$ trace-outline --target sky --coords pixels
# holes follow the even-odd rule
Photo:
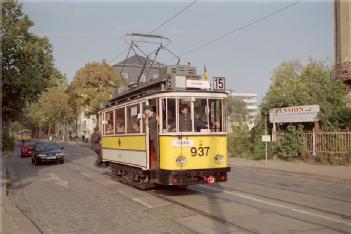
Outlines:
[[[333,8],[332,1],[319,2],[313,1],[306,2],[302,1],[295,5],[203,48],[181,57],[181,64],[190,63],[197,67],[198,73],[202,74],[205,63],[210,77],[215,76],[225,76],[227,88],[237,92],[257,93],[260,97],[264,96],[270,85],[273,72],[282,62],[297,59],[304,63],[308,62],[309,57],[332,64],[334,59]],[[113,60],[116,56],[129,47],[123,39],[126,33],[136,32],[141,33],[148,33],[191,3],[191,1],[177,2],[170,1],[162,2],[119,2],[115,1],[99,2],[95,1],[51,2],[33,2],[23,1],[23,9],[36,24],[30,30],[35,34],[48,37],[53,47],[56,68],[67,75],[68,80],[72,80],[76,72],[86,64],[93,61],[100,62],[104,59],[112,65],[123,60],[127,53]],[[226,1],[222,2],[198,1],[196,3],[154,33],[168,37],[172,42],[168,47],[173,53],[180,55],[200,45],[252,22],[276,10],[293,3],[293,1],[278,1],[274,2],[264,1]],[[171,57],[165,53],[159,57],[161,62],[169,61]],[[172,60],[169,64],[176,63]]]

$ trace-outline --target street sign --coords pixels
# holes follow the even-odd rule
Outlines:
[[[262,142],[270,142],[271,140],[271,136],[269,135],[263,135],[261,136],[262,138]]]
[[[304,106],[295,106],[271,109],[269,113],[270,122],[273,123],[284,123],[303,122],[315,122],[319,121],[318,112],[319,114],[320,109],[319,105],[308,105]]]

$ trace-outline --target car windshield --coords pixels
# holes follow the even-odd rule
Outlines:
[[[36,146],[36,150],[40,151],[51,150],[56,150],[60,149],[60,146],[58,144],[52,143],[40,143],[42,144],[37,144]]]

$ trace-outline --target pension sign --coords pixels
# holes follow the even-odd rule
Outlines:
[[[269,113],[270,121],[272,123],[282,123],[301,122],[317,122],[319,119],[318,114],[320,110],[320,109],[319,105],[308,105],[304,106],[295,106],[271,109]]]

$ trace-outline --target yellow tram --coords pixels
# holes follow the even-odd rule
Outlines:
[[[103,162],[111,167],[113,177],[123,182],[128,183],[143,189],[148,188],[156,184],[183,186],[193,184],[223,182],[227,180],[227,172],[231,171],[228,165],[226,119],[226,99],[228,95],[225,89],[225,81],[223,77],[214,78],[212,86],[208,80],[196,75],[196,68],[189,65],[168,65],[160,68],[160,78],[139,84],[119,94],[100,109],[99,114],[99,128],[102,134],[102,156]],[[150,116],[146,115],[146,108],[150,109],[156,120],[156,129],[150,129]]]
[[[16,136],[16,140],[20,141],[24,141],[31,140],[32,138],[32,134],[31,130],[27,129],[23,129],[23,130],[18,131],[15,136]]]

